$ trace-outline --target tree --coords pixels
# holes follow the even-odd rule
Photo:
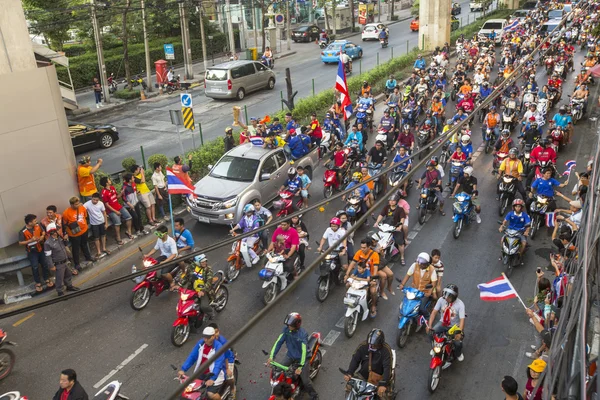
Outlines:
[[[418,17],[419,15],[419,11],[420,5],[419,1],[421,0],[415,0],[411,8],[411,15]]]
[[[55,0],[51,1],[45,0],[22,0],[25,13],[27,19],[30,23],[30,31],[35,34],[42,35],[46,40],[51,48],[57,51],[62,51],[64,42],[70,39],[69,31],[71,27],[71,22],[74,18],[76,9],[81,8],[89,9],[84,0]]]
[[[126,0],[126,3],[122,13],[122,32],[123,54],[123,58],[125,71],[126,81],[128,85],[130,90],[132,89],[131,79],[131,75],[129,62],[128,45],[129,36],[127,24],[127,15],[131,6],[131,0]],[[150,84],[150,82],[147,83]]]

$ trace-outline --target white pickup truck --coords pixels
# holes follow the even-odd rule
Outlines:
[[[487,38],[492,31],[494,31],[496,35],[494,40],[496,45],[501,45],[504,34],[504,29],[508,22],[504,19],[490,19],[484,23],[478,33],[478,37],[483,38]]]
[[[471,12],[478,11],[482,11],[486,10],[490,7],[491,3],[491,0],[478,0],[474,1],[470,1],[469,6]]]

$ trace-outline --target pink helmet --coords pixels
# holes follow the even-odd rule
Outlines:
[[[334,224],[335,225],[341,226],[341,220],[337,217],[333,217],[330,221],[330,225]]]

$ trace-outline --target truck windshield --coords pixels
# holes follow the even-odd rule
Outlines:
[[[224,156],[215,166],[210,173],[210,176],[214,178],[245,182],[253,182],[259,164],[259,160],[248,159],[230,156]]]
[[[502,30],[502,23],[498,22],[488,22],[484,24],[481,29],[487,30],[491,30],[493,29],[497,31]]]

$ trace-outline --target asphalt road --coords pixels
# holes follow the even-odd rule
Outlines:
[[[294,90],[299,91],[295,101],[312,94],[313,90],[317,93],[334,85],[337,71],[336,65],[324,65],[320,59],[320,49],[313,43],[301,43],[294,46],[298,49],[297,54],[277,60],[274,70],[277,81],[273,91],[264,90],[250,94],[241,102],[234,100],[228,101],[211,99],[205,96],[203,87],[196,88],[191,91],[193,95],[195,121],[202,123],[203,140],[211,140],[224,134],[224,128],[233,124],[232,106],[247,107],[248,117],[263,117],[281,108],[281,90],[286,97],[285,69],[290,68]],[[114,146],[108,149],[99,149],[86,153],[94,159],[100,158],[104,160],[103,170],[109,173],[115,173],[122,170],[121,161],[126,157],[133,157],[141,164],[140,146],[143,145],[146,157],[158,153],[173,157],[181,152],[175,126],[171,122],[168,110],[180,109],[179,93],[163,96],[130,105],[125,108],[106,115],[81,118],[84,122],[113,124],[119,129],[120,139]],[[397,57],[418,45],[418,34],[409,30],[410,21],[404,21],[390,25],[390,38],[388,48],[382,49],[378,41],[361,41],[360,34],[347,38],[363,47],[363,60],[355,60],[353,64],[354,77],[361,70],[366,71],[381,63],[388,61],[392,56]],[[183,147],[187,150],[200,145],[200,137],[196,129],[194,140],[189,133],[182,133]],[[458,16],[465,24],[482,13],[469,13],[468,1],[462,1],[462,14]]]
[[[175,318],[176,295],[167,293],[153,299],[145,310],[136,313],[128,306],[133,283],[127,282],[89,295],[5,320],[1,325],[19,345],[16,349],[17,362],[13,373],[0,383],[0,393],[16,389],[33,399],[50,398],[58,387],[58,373],[65,368],[74,368],[89,395],[95,393],[94,385],[114,379],[124,382],[123,392],[132,399],[164,399],[177,387],[170,364],[181,365],[199,336],[194,336],[181,348],[172,347],[169,337],[171,325]],[[498,277],[503,270],[499,257],[499,240],[495,180],[491,173],[492,156],[478,151],[474,165],[482,204],[482,223],[468,226],[457,241],[452,238],[451,204],[448,200],[446,218],[436,214],[422,227],[417,224],[415,190],[409,195],[411,228],[406,256],[407,261],[414,260],[419,252],[440,248],[446,269],[443,283],[457,283],[467,310],[465,360],[444,372],[437,393],[431,398],[477,399],[484,393],[491,397],[501,397],[499,383],[504,375],[513,375],[524,386],[527,361],[523,354],[535,340],[534,330],[528,323],[522,307],[516,300],[494,303],[480,302],[476,285]],[[323,399],[343,398],[343,386],[338,367],[346,367],[354,349],[373,327],[381,327],[392,344],[396,333],[398,307],[402,297],[401,293],[379,302],[378,316],[359,324],[356,335],[350,340],[345,337],[340,322],[345,310],[342,288],[335,288],[325,303],[319,303],[314,296],[316,276],[309,276],[292,292],[282,299],[277,308],[247,334],[236,347],[241,361],[239,380],[239,399],[266,399],[269,393],[268,373],[261,350],[270,348],[282,327],[283,318],[288,312],[297,311],[303,315],[306,331],[319,331],[325,339],[323,366],[314,384]],[[417,400],[428,398],[427,385],[430,346],[423,332],[410,337],[406,349],[397,350],[397,377],[398,399]],[[262,307],[262,288],[256,270],[243,272],[229,287],[230,302],[217,320],[225,337],[229,337]],[[550,236],[543,231],[531,243],[524,265],[513,272],[511,280],[525,302],[533,298],[536,267],[546,265],[551,246]],[[78,278],[78,286],[85,287],[129,273],[132,264],[141,263],[136,248],[114,256],[113,264],[98,267]],[[566,160],[575,159],[582,171],[597,138],[585,121],[575,128],[574,143],[559,154],[559,171]],[[343,204],[338,200],[324,206],[326,211],[307,213],[304,219],[313,243],[327,227],[327,221]],[[226,238],[227,227],[209,226],[189,221],[198,246],[210,245]],[[223,269],[229,246],[208,254],[214,268]],[[323,168],[318,168],[314,173],[313,201],[321,200]],[[476,149],[482,142],[478,123],[473,129],[473,139]],[[408,269],[397,264],[392,267],[397,277],[402,277]],[[572,73],[566,83],[564,99],[572,89]],[[307,252],[307,262],[315,258],[315,244]],[[154,237],[146,237],[142,244],[146,248],[154,242]],[[538,83],[546,82],[545,72],[539,72]],[[355,237],[359,240],[368,231],[363,227]],[[584,56],[578,53],[576,63]],[[4,306],[2,312],[11,308]]]

